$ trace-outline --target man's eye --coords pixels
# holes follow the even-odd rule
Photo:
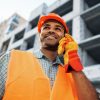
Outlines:
[[[45,27],[42,29],[49,29],[49,27]]]
[[[55,28],[56,30],[61,31],[61,29],[59,28]]]

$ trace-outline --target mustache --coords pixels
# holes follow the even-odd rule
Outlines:
[[[58,37],[57,33],[53,32],[47,32],[47,34],[45,34],[44,38],[48,37],[49,36],[53,36],[56,40]]]

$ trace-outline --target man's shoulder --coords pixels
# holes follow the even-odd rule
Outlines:
[[[5,52],[1,54],[0,55],[0,60],[5,58],[10,57],[12,51],[15,51],[16,53],[20,53],[18,52],[23,53],[31,53],[36,57],[40,57],[42,55],[40,51],[40,50],[30,52],[26,51],[18,50],[13,50]]]
[[[10,56],[11,55],[11,51],[12,53],[13,51],[17,53],[21,52],[25,52],[27,51],[17,50],[13,49],[13,50],[5,52],[0,54],[0,59],[6,57],[6,56]]]

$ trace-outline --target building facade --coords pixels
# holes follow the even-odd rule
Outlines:
[[[100,7],[100,0],[57,0],[55,3],[48,7],[45,3],[44,3],[34,10],[30,15],[28,22],[16,28],[17,29],[13,31],[8,34],[7,39],[6,37],[3,41],[1,51],[2,49],[4,44],[9,42],[9,43],[6,50],[8,51],[12,49],[18,49],[22,50],[35,51],[39,49],[40,48],[39,35],[37,29],[37,24],[40,16],[42,15],[46,15],[47,13],[54,12],[60,15],[65,20],[68,27],[69,27],[70,33],[77,42],[79,45],[79,53],[82,63],[84,66],[84,71],[87,76],[91,81],[96,88],[99,93],[100,91],[100,51],[99,53],[100,47]]]
[[[16,14],[14,14],[9,18],[0,24],[0,46],[1,50],[0,48],[0,53],[2,53],[6,52],[9,48],[11,40],[12,39],[15,32],[16,32],[17,28],[21,28],[22,24],[23,25],[25,26],[27,22],[26,20],[19,15],[15,13]]]

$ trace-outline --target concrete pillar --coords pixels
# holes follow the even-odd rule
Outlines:
[[[44,3],[42,8],[42,12],[41,15],[46,15],[48,12],[48,6]]]
[[[26,50],[27,48],[27,42],[25,41],[23,41],[23,44],[22,44],[20,49],[22,50]]]
[[[13,36],[11,36],[9,45],[7,51],[11,49],[11,45],[13,44],[14,38],[14,34],[11,35]]]
[[[73,10],[75,13],[76,14],[80,14],[84,9],[84,0],[73,0]]]
[[[72,26],[72,35],[73,37],[76,41],[77,42],[79,43],[81,39],[81,29],[83,26],[81,23],[81,19],[79,15],[80,15],[80,14],[84,9],[84,0],[73,0],[73,11],[75,15],[73,19]]]
[[[80,39],[80,17],[79,16],[75,18],[74,18],[72,22],[72,35],[76,42],[79,43]]]
[[[33,47],[34,51],[35,51],[39,49],[40,49],[41,44],[40,41],[39,34],[36,34],[34,44],[34,49]]]
[[[29,31],[30,29],[31,31],[32,25],[29,23],[27,23],[26,26],[25,33]]]

